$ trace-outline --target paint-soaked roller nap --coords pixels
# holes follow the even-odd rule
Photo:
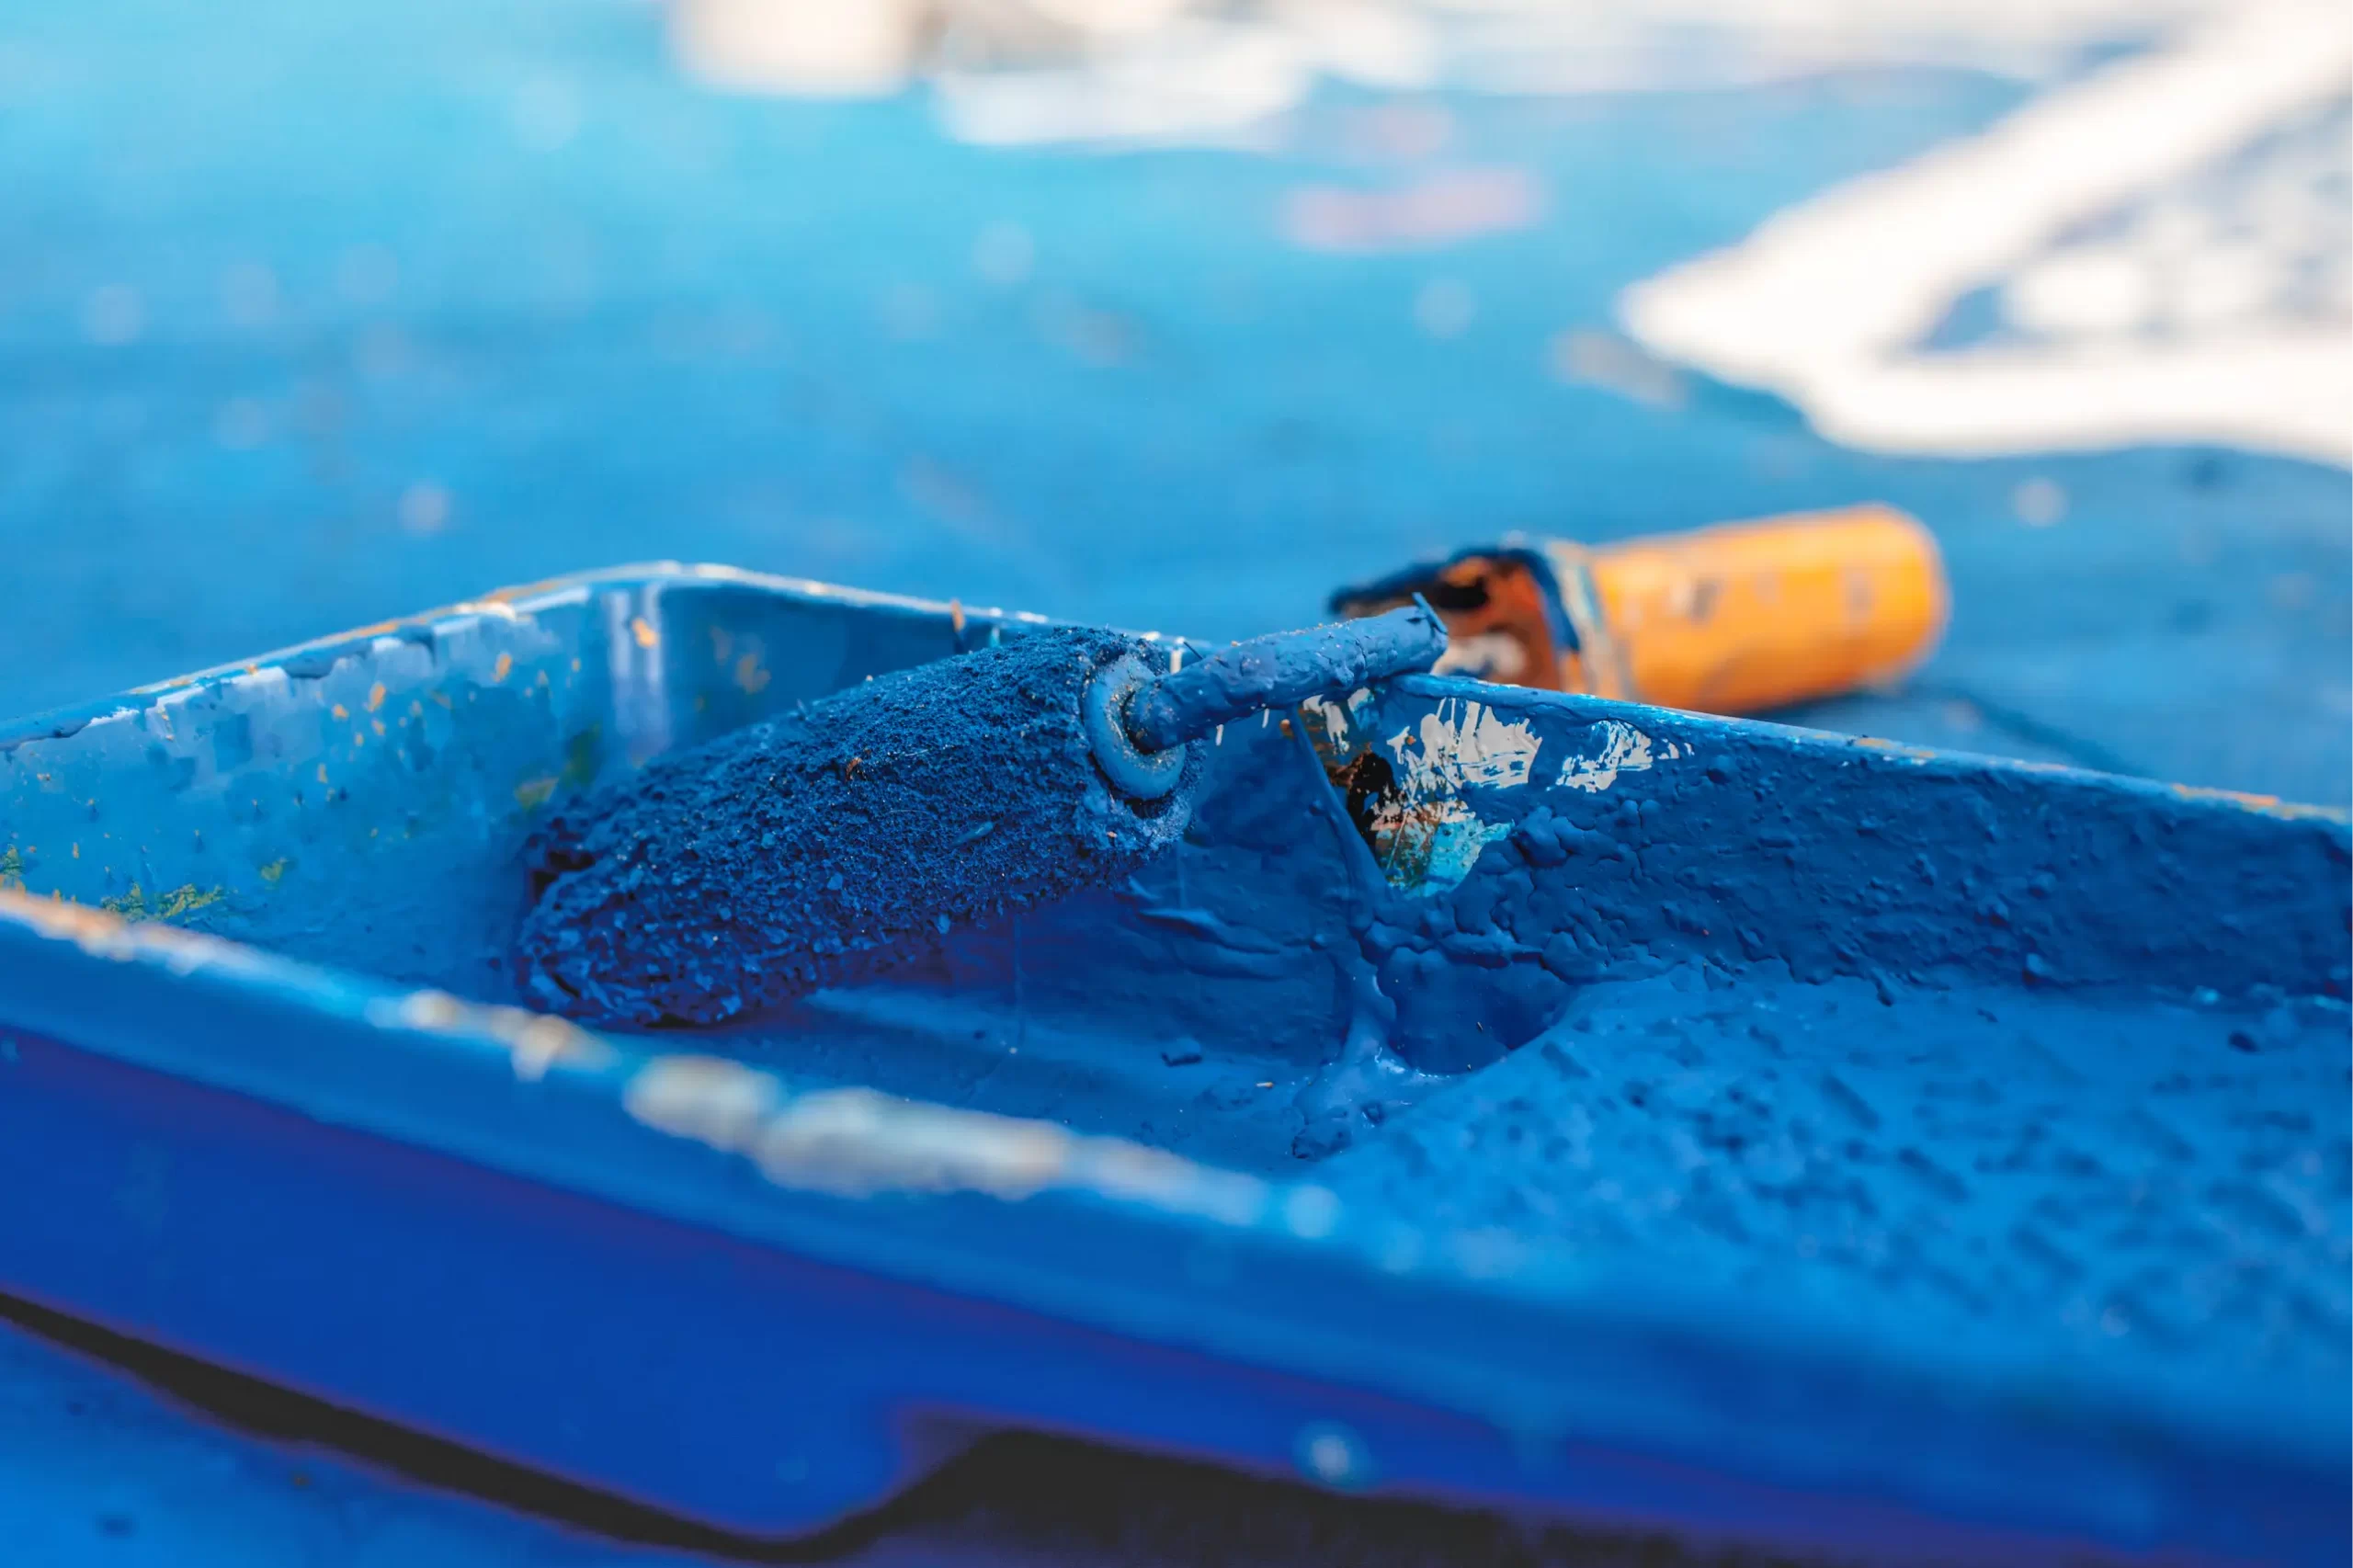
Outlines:
[[[559,812],[535,839],[530,855],[543,886],[520,931],[517,970],[529,994],[551,1009],[615,1024],[714,1023],[869,972],[933,947],[958,926],[984,925],[1082,888],[1112,882],[1176,841],[1189,819],[1198,741],[1234,719],[1433,665],[1447,646],[1443,626],[1419,604],[1367,619],[1256,639],[1165,672],[1164,651],[1142,640],[1097,630],[1046,630],[863,684],[779,719],[664,759]]]

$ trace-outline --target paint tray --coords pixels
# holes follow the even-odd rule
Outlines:
[[[1054,1431],[1350,1489],[1860,1554],[2341,1562],[2347,1548],[2347,828],[2337,814],[1438,676],[1227,729],[1188,842],[1126,886],[957,938],[938,960],[726,1030],[601,1036],[513,1006],[504,954],[527,892],[518,847],[551,802],[661,752],[1037,621],[713,570],[662,566],[558,581],[179,680],[8,729],[0,746],[0,1176],[12,1195],[0,1265],[6,1292],[536,1469],[736,1531],[787,1536],[865,1508],[988,1430]]]

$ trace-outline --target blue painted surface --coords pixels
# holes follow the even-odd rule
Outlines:
[[[1453,127],[1444,161],[1518,166],[1550,198],[1538,227],[1430,255],[1306,256],[1276,237],[1279,201],[1304,181],[1377,188],[1411,176],[1359,134],[1382,100],[1325,94],[1264,153],[984,153],[941,144],[919,103],[811,107],[697,95],[660,62],[655,14],[630,4],[320,8],[244,0],[195,12],[134,0],[85,6],[0,11],[0,539],[11,594],[0,621],[0,713],[24,713],[513,581],[664,551],[1222,639],[1307,619],[1332,585],[1520,527],[1609,538],[1776,509],[1887,497],[1938,531],[1959,601],[1947,648],[1909,694],[1831,703],[1808,717],[1827,726],[2343,804],[2347,798],[2346,476],[2226,451],[2158,449],[1976,462],[1865,459],[1817,441],[1781,405],[1666,374],[1634,392],[1553,375],[1552,335],[1606,325],[1619,287],[1745,231],[1792,199],[1990,122],[2021,89],[1961,73],[1911,73],[1748,91],[1540,104],[1426,98]],[[0,1494],[9,1539],[111,1561],[612,1560],[606,1547],[354,1473],[299,1493],[267,1472],[267,1452],[126,1398],[100,1435],[40,1402],[83,1396],[81,1370],[6,1341],[17,1427]],[[1249,1066],[1192,1060],[1205,1028],[1180,1007],[1154,1075],[1208,1078],[1140,1114],[1126,1082],[972,1072],[918,1000],[899,999],[868,1051],[853,1030],[801,1040],[808,1062],[846,1082],[876,1075],[913,1092],[958,1071],[1010,1107],[1150,1130],[1152,1139],[1279,1167],[1309,1119]],[[353,876],[260,934],[300,951],[336,924],[382,968],[430,976],[495,922],[424,897],[430,864],[402,892]],[[1285,960],[1245,949],[1253,927],[1202,908],[1197,885],[1154,908],[1225,980]],[[539,730],[475,723],[463,748],[525,783],[553,775]],[[1469,330],[1440,343],[1412,326],[1415,292],[1442,278],[1478,301]],[[553,89],[581,108],[581,137],[555,153],[526,145],[519,109]],[[1035,240],[1034,271],[1006,285],[974,271],[975,240],[1004,222]],[[269,793],[279,859],[341,850],[335,830]],[[91,341],[93,294],[132,290],[145,329],[128,345]],[[2012,493],[2045,478],[2068,500],[2057,527],[2021,524]],[[171,895],[131,855],[89,896]],[[256,312],[237,280],[256,265],[276,279],[275,301]],[[1607,1221],[1589,1193],[1552,1221],[1568,1231]],[[1376,1061],[1342,1099],[1398,1081]],[[140,1522],[131,1541],[97,1523],[124,1506]],[[426,910],[457,928],[447,943],[409,918]],[[2262,1214],[2268,1187],[2224,1205]]]
[[[2333,814],[1431,677],[1225,733],[1185,843],[1122,886],[949,940],[929,963],[729,1030],[602,1038],[516,1009],[498,959],[526,896],[521,846],[566,790],[864,676],[942,654],[995,617],[694,572],[615,576],[442,614],[20,728],[0,767],[10,874],[27,887],[0,925],[13,1180],[61,1195],[19,1227],[7,1288],[497,1453],[742,1529],[806,1528],[870,1500],[989,1425],[1043,1426],[1285,1472],[1333,1429],[1380,1488],[1866,1549],[1938,1540],[2010,1559],[2100,1543],[2320,1562],[2345,1551],[2347,824]],[[1443,822],[1468,823],[1477,851],[1440,876],[1410,842]],[[1378,749],[1390,781],[1341,792],[1327,777]],[[582,1378],[625,1346],[638,1376]],[[90,911],[101,900],[215,935]],[[417,1334],[458,1301],[465,1332]]]

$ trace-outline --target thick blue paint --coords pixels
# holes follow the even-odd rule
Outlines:
[[[1002,923],[1049,901],[1119,880],[1176,841],[1191,820],[1186,778],[1147,801],[1122,796],[1098,764],[1086,718],[1086,694],[1111,665],[1146,653],[1142,641],[1107,632],[1056,629],[866,681],[796,711],[665,756],[561,810],[526,850],[535,874],[550,879],[524,923],[515,951],[526,994],[536,1006],[608,1024],[716,1023],[871,974],[937,949],[955,927]]]
[[[563,809],[525,852],[543,887],[515,949],[524,994],[535,1006],[609,1025],[717,1024],[934,952],[956,927],[999,925],[1036,906],[1123,878],[1177,842],[1191,820],[1189,742],[1205,742],[1226,723],[1435,663],[1446,633],[1427,608],[1412,608],[1369,619],[1254,639],[1154,676],[1144,670],[1147,643],[1113,633],[1068,630],[1035,633],[873,680],[765,722],[667,756]],[[1107,731],[1107,683],[1124,693],[1124,737]],[[1119,684],[1122,667],[1149,676]]]
[[[0,1286],[579,1478],[747,1528],[801,1528],[871,1497],[939,1449],[935,1420],[1038,1425],[1284,1471],[1305,1432],[1347,1426],[1389,1488],[1869,1549],[1941,1539],[2005,1561],[2104,1544],[2318,1563],[2346,1551],[2347,1131],[2342,1088],[2348,835],[2341,816],[1433,677],[1392,681],[1314,755],[1300,718],[1233,726],[1212,745],[1185,841],[1120,886],[951,937],[927,960],[726,1029],[605,1040],[404,989],[424,983],[493,1003],[514,994],[499,960],[528,897],[523,846],[560,794],[989,634],[1038,636],[1017,620],[696,572],[564,585],[18,729],[0,763],[0,837],[31,892],[176,902],[183,921],[290,957],[17,907],[0,926],[10,1180],[61,1195],[14,1231]],[[1528,783],[1436,785],[1417,799],[1495,829],[1456,883],[1433,891],[1411,857],[1373,861],[1320,764],[1475,724],[1474,703],[1535,742]],[[855,1085],[1077,1130],[906,1108]]]
[[[1447,650],[1445,628],[1426,605],[1415,605],[1358,620],[1295,632],[1273,633],[1214,651],[1154,681],[1131,699],[1126,719],[1136,742],[1152,751],[1209,737],[1217,729],[1273,708],[1292,706],[1310,698],[1345,695],[1380,679],[1427,670]]]

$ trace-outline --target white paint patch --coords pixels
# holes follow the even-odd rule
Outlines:
[[[1360,688],[1347,695],[1345,702],[1321,698],[1309,698],[1300,704],[1312,733],[1320,733],[1324,743],[1335,756],[1343,756],[1353,749],[1351,738],[1356,725],[1361,722],[1364,711],[1373,701],[1370,689]]]
[[[1466,789],[1513,789],[1529,783],[1540,743],[1529,722],[1507,719],[1485,703],[1450,697],[1381,744],[1392,757],[1393,791],[1383,797],[1369,824],[1375,856],[1389,884],[1417,895],[1434,895],[1461,884],[1487,845],[1509,835],[1511,824],[1486,821],[1461,795]],[[1360,727],[1368,716],[1360,711],[1352,716]]]
[[[2340,5],[2272,0],[2218,8],[2162,43],[2040,97],[1986,131],[1827,192],[1775,217],[1743,243],[1637,286],[1620,302],[1628,330],[1647,347],[1721,377],[1787,394],[1830,437],[1866,449],[1963,454],[2095,447],[2138,441],[2222,441],[2343,463],[2353,447],[2353,357],[2345,353],[2346,300],[2297,292],[2313,262],[2342,277],[2347,244],[2331,170],[2341,172],[2343,133],[2329,117],[2353,78],[2353,14]],[[1960,300],[1993,288],[2013,331],[1976,347],[1937,351],[1925,344]],[[2285,176],[2249,153],[2300,135],[2311,147]],[[2233,198],[2232,182],[2309,190]],[[2223,223],[2199,216],[2218,202],[2245,212]],[[2093,241],[2080,237],[2105,223],[2122,233]]]
[[[1565,758],[1555,784],[1597,793],[1612,788],[1621,773],[1648,771],[1656,761],[1674,760],[1681,754],[1671,741],[1654,752],[1652,737],[1622,721],[1604,720],[1593,729],[1600,744],[1591,755],[1575,755]]]
[[[899,1098],[858,1086],[794,1094],[776,1076],[725,1058],[678,1054],[653,1057],[623,1086],[622,1106],[641,1125],[752,1160],[767,1179],[781,1187],[859,1198],[887,1193],[979,1192],[1017,1202],[1051,1188],[1072,1188],[1245,1227],[1260,1222],[1278,1190],[1257,1177],[1195,1164],[1177,1155],[1114,1138],[1080,1136],[1058,1125]]]
[[[1506,720],[1490,707],[1474,700],[1449,698],[1422,718],[1417,733],[1402,733],[1386,743],[1395,761],[1394,773],[1403,793],[1410,800],[1455,795],[1467,786],[1506,790],[1527,784],[1540,742],[1529,722]]]

